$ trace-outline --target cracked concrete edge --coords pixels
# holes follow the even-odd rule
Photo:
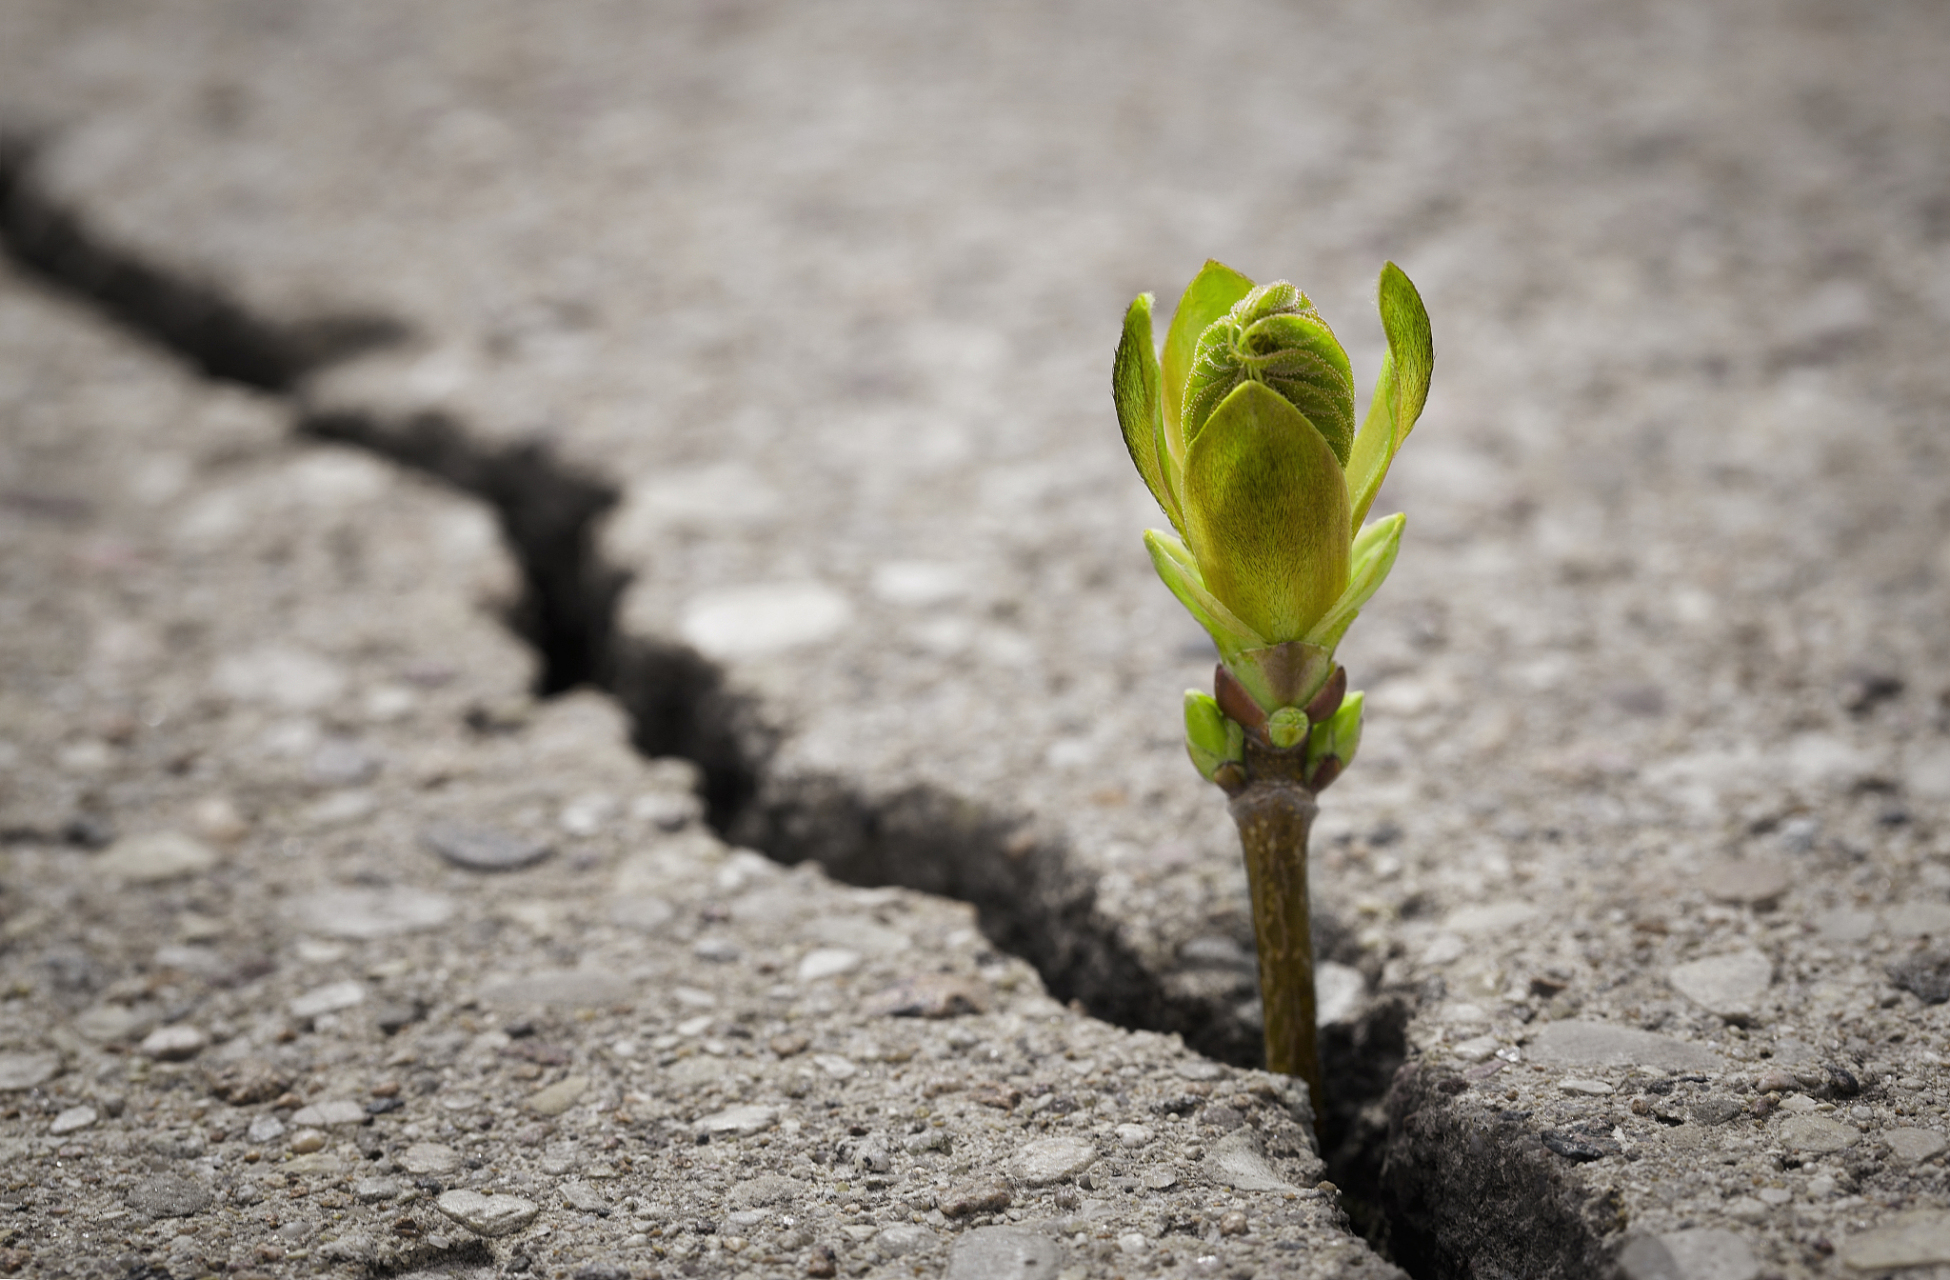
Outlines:
[[[220,953],[234,941],[255,939],[273,962],[224,984],[176,1016],[186,1028],[210,1028],[194,1046],[186,1035],[128,1053],[145,1027],[112,999],[77,1012],[23,968],[13,989],[7,1037],[55,1045],[63,1061],[53,1079],[39,1078],[11,1096],[24,1115],[54,1116],[48,1135],[8,1139],[13,1158],[30,1164],[56,1160],[90,1174],[65,1192],[59,1215],[30,1209],[36,1264],[58,1268],[94,1257],[118,1233],[135,1232],[130,1244],[161,1249],[171,1267],[207,1264],[209,1250],[233,1247],[260,1265],[322,1263],[362,1272],[442,1261],[587,1260],[590,1250],[665,1254],[659,1234],[676,1227],[683,1212],[670,1187],[716,1183],[690,1160],[650,1158],[619,1174],[615,1168],[586,1176],[622,1180],[631,1212],[606,1228],[589,1219],[573,1235],[549,1239],[563,1211],[616,1203],[616,1194],[563,1184],[561,1209],[529,1203],[506,1235],[500,1219],[442,1195],[438,1215],[394,1174],[427,1156],[418,1141],[472,1148],[529,1179],[559,1177],[543,1149],[547,1117],[563,1114],[557,1138],[572,1134],[605,1150],[626,1138],[670,1155],[672,1127],[719,1134],[733,1168],[815,1150],[810,1136],[845,1126],[877,1133],[889,1104],[911,1103],[917,1089],[958,1133],[963,1122],[993,1129],[991,1100],[962,1105],[955,1100],[972,1082],[956,1064],[974,1046],[1028,1036],[1062,1060],[1088,1054],[1070,1075],[1099,1079],[1130,1108],[1122,1146],[1135,1150],[1152,1134],[1140,1121],[1171,1126],[1208,1099],[1222,1128],[1211,1141],[1211,1173],[1198,1164],[1203,1155],[1146,1194],[1186,1199],[1186,1211],[1213,1238],[1200,1247],[1251,1266],[1259,1254],[1312,1275],[1395,1275],[1348,1234],[1330,1195],[1303,1189],[1318,1174],[1305,1103],[1286,1083],[1187,1056],[1176,1040],[1109,1029],[1064,1009],[1043,994],[1032,972],[996,957],[981,961],[966,907],[899,890],[868,892],[837,886],[811,867],[792,874],[730,848],[691,825],[680,800],[694,773],[676,765],[644,760],[628,750],[624,717],[588,693],[529,708],[519,684],[529,656],[485,612],[475,580],[513,578],[492,540],[471,536],[471,572],[427,576],[415,571],[418,522],[463,519],[480,534],[479,507],[404,479],[369,459],[293,439],[283,431],[285,405],[221,388],[195,385],[143,354],[117,372],[135,397],[110,400],[90,418],[43,394],[44,426],[65,432],[58,455],[70,484],[86,485],[100,518],[124,537],[147,537],[157,571],[175,573],[174,544],[190,536],[195,573],[235,588],[253,587],[254,565],[314,588],[303,641],[345,664],[354,691],[387,687],[392,666],[417,647],[492,661],[464,662],[437,686],[437,696],[387,706],[381,719],[363,721],[327,702],[338,733],[363,737],[388,761],[354,786],[336,759],[312,762],[329,774],[305,779],[256,745],[265,698],[273,718],[324,658],[223,675],[231,647],[299,642],[279,632],[278,616],[248,606],[217,611],[207,653],[175,654],[167,669],[183,707],[149,732],[164,737],[189,732],[205,763],[192,776],[46,750],[42,732],[74,732],[67,718],[23,716],[16,729],[33,729],[27,746],[54,768],[106,768],[123,818],[136,831],[181,811],[195,792],[240,787],[253,812],[189,805],[209,828],[201,838],[235,843],[207,890],[231,909],[212,921],[182,908],[197,893],[196,871],[167,868],[119,888],[99,877],[75,879],[75,858],[53,834],[39,833],[15,846],[10,892],[80,901],[110,932],[79,944],[110,972],[159,966],[163,982],[196,987],[202,951]],[[431,800],[474,821],[532,823],[514,812],[542,793],[581,794],[593,785],[651,798],[657,815],[676,816],[676,832],[622,819],[609,808],[571,819],[553,839],[575,847],[531,867],[493,877],[442,869],[424,847],[407,854]],[[1105,1273],[1155,1246],[1166,1217],[1098,1237],[1124,1220],[1112,1203],[1064,1190],[1075,1171],[1056,1174],[1008,1164],[1020,1209],[1038,1210],[1045,1200],[1054,1217],[1031,1213],[1025,1226],[1073,1239],[1059,1246],[1080,1276]],[[198,456],[167,493],[146,505],[126,505],[117,487],[154,471],[146,431],[123,431],[112,444],[86,433],[103,423],[124,424],[148,407],[184,401],[247,399],[252,452],[195,435],[203,420],[192,412],[171,418],[166,451]],[[887,1221],[848,1227],[865,1233],[833,1237],[853,1275],[945,1250],[958,1222],[979,1221],[932,1189],[907,1194],[893,1223],[900,1226],[909,1204],[931,1204],[921,1231],[889,1234]],[[861,913],[892,912],[911,924],[911,951],[851,960],[860,978],[805,976],[779,985],[780,966],[823,952],[790,942],[772,956],[790,922],[825,930],[828,915],[858,944],[886,928]],[[50,378],[113,355],[117,346],[84,317],[7,285],[6,309],[25,318],[15,337],[58,352],[39,372]],[[357,1211],[319,1237],[267,1235],[249,1210],[271,1187],[348,1208],[351,1199],[376,1203],[384,1222]],[[266,1058],[320,1094],[296,1101],[198,1102],[196,1067],[180,1065],[209,1047],[212,1087]],[[960,972],[971,1006],[893,1024],[871,1007],[916,966]],[[394,1104],[402,1072],[431,1087],[411,1093],[432,1099],[476,1079],[488,1106],[511,1105],[506,1125],[443,1127],[439,1107]],[[1033,1095],[1015,1121],[1056,1141],[1078,1117],[1094,1136],[1064,1148],[1105,1142],[1111,1121],[1093,1091],[1081,1105],[1037,1107]],[[1204,1206],[1218,1176],[1248,1189],[1262,1236],[1237,1248]],[[538,1074],[514,1051],[540,1032],[563,1045],[587,1075],[568,1075],[523,1100]],[[741,1090],[776,1110],[809,1109],[772,1132],[711,1109],[717,1088]],[[369,554],[361,539],[384,543],[388,576],[348,597],[332,589],[332,565]],[[550,954],[561,925],[574,919],[577,939],[601,954],[599,969],[524,973]],[[385,918],[384,928],[368,919],[387,887],[429,881],[414,903],[439,897],[444,909]],[[769,1034],[783,991],[811,1036],[750,1051],[746,1023]],[[31,911],[8,919],[9,963],[27,960],[23,946],[63,926],[57,916]],[[618,931],[603,908],[653,887],[667,904],[657,918]],[[339,1114],[323,1106],[373,1083],[379,1110],[352,1104],[363,1118],[352,1139],[334,1142]],[[70,590],[40,560],[22,556],[16,572],[38,574],[33,591],[93,608],[86,584]],[[116,676],[96,675],[111,697],[154,690],[140,645]],[[227,1145],[274,1144],[278,1125],[258,1122],[285,1116],[297,1128],[292,1152],[267,1164]],[[1023,1152],[1020,1139],[963,1162],[962,1173],[980,1184]],[[57,558],[73,534],[28,523],[29,551]],[[129,1161],[162,1155],[197,1167],[184,1175],[139,1176]],[[858,1156],[867,1183],[853,1193],[872,1206],[888,1156]],[[175,928],[193,930],[187,953],[147,958],[145,949]],[[753,1240],[782,1232],[787,1251],[813,1247],[785,1227],[752,1216]],[[560,1092],[572,1105],[594,1078],[601,1109],[570,1112],[543,1098]],[[925,1146],[894,1155],[893,1172],[939,1163]],[[149,856],[133,844],[94,857],[127,863],[133,875]],[[502,707],[486,731],[460,713],[469,703]],[[703,1073],[669,1074],[691,1059],[683,1051],[704,1034]],[[175,1234],[174,1214],[207,1219],[201,1246],[195,1234]],[[700,1005],[723,1010],[702,1019],[732,1037],[723,1043],[691,1024]],[[120,618],[120,626],[163,626],[145,604]],[[463,1120],[481,1105],[467,1086],[447,1110]],[[67,1237],[63,1224],[81,1219],[100,1224],[86,1243]],[[619,981],[600,966],[649,965],[642,980]],[[30,659],[55,672],[87,646]],[[306,548],[302,572],[280,559],[275,543]],[[206,664],[228,693],[204,707]],[[174,1146],[142,1155],[144,1137],[166,1129]],[[1157,1087],[1132,1096],[1125,1081],[1158,1073]],[[677,1259],[697,1256],[697,1247],[673,1236],[665,1240]],[[386,1023],[385,1009],[409,997],[415,1012]],[[330,856],[296,859],[293,844],[314,842]],[[902,1052],[868,1051],[897,1032]],[[1245,1129],[1224,1109],[1231,1098],[1249,1117]],[[335,619],[359,618],[349,637],[334,632]],[[319,495],[311,503],[290,501],[292,485]],[[1214,1095],[1212,1082],[1237,1082],[1245,1089]],[[322,983],[349,965],[362,977]],[[237,495],[259,495],[258,507],[237,508]],[[637,1040],[665,1046],[647,1061]],[[818,1057],[858,1040],[849,1057]],[[847,1173],[834,1169],[838,1193],[848,1192]],[[164,595],[170,607],[210,607]],[[142,992],[118,979],[119,999]],[[905,1064],[936,1063],[919,1078]],[[544,1121],[517,1124],[524,1108]]]

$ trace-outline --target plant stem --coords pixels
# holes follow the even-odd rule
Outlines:
[[[1254,915],[1267,1070],[1300,1077],[1307,1083],[1317,1125],[1324,1114],[1324,1089],[1318,1049],[1315,984],[1308,883],[1308,840],[1316,812],[1315,793],[1303,784],[1305,745],[1287,751],[1262,745],[1249,736],[1246,746],[1245,784],[1232,794],[1230,809],[1241,836]]]

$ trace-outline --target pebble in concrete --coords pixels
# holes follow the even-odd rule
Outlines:
[[[1756,1280],[1760,1267],[1744,1237],[1732,1231],[1715,1228],[1697,1228],[1652,1235],[1640,1235],[1629,1240],[1619,1255],[1619,1267],[1627,1280]]]
[[[329,1099],[306,1105],[291,1116],[291,1123],[298,1126],[327,1127],[364,1123],[369,1117],[365,1107],[357,1102],[343,1099]]]
[[[508,872],[532,866],[548,857],[553,850],[547,843],[495,827],[441,822],[425,828],[422,838],[441,858],[453,865],[477,872]]]
[[[1893,1157],[1907,1163],[1916,1163],[1927,1159],[1943,1151],[1948,1143],[1944,1136],[1932,1130],[1905,1127],[1890,1130],[1882,1135],[1882,1139],[1888,1146]]]
[[[1677,966],[1670,971],[1669,980],[1675,989],[1710,1012],[1730,1021],[1743,1021],[1752,1018],[1758,1002],[1773,981],[1773,963],[1758,951],[1748,950],[1705,958]]]
[[[217,865],[218,855],[208,845],[180,832],[162,831],[127,837],[119,841],[95,861],[94,870],[102,876],[132,884],[151,884],[208,872]]]
[[[1018,1226],[992,1226],[969,1231],[957,1240],[950,1257],[946,1280],[1044,1280],[1057,1274],[1062,1253],[1054,1241],[1037,1231]]]
[[[129,1203],[137,1210],[155,1217],[187,1217],[203,1212],[213,1202],[213,1192],[208,1185],[195,1179],[176,1175],[161,1174],[149,1177],[138,1183],[129,1194]]]
[[[0,1091],[15,1091],[33,1088],[56,1076],[61,1071],[62,1059],[57,1052],[11,1052],[0,1054]]]
[[[353,887],[335,888],[300,896],[284,904],[284,913],[295,925],[326,936],[355,940],[377,939],[437,927],[450,919],[456,907],[452,899],[444,894],[398,886],[384,889]]]
[[[1241,1191],[1293,1192],[1299,1189],[1278,1176],[1267,1159],[1258,1134],[1251,1129],[1241,1128],[1233,1131],[1215,1143],[1206,1160],[1207,1169],[1215,1181]]]
[[[703,593],[685,607],[678,628],[683,638],[711,657],[723,659],[767,654],[830,639],[846,627],[854,613],[847,597],[816,581],[731,587]]]
[[[49,1128],[49,1133],[57,1137],[86,1128],[94,1124],[98,1117],[94,1107],[86,1105],[79,1105],[62,1110],[54,1119]]]
[[[1570,1066],[1641,1066],[1678,1071],[1718,1070],[1722,1062],[1720,1056],[1700,1045],[1633,1028],[1576,1020],[1548,1023],[1534,1039],[1530,1054],[1537,1062]]]
[[[478,1235],[492,1237],[507,1235],[521,1230],[533,1222],[540,1212],[540,1206],[534,1202],[515,1195],[487,1194],[465,1189],[457,1189],[442,1193],[434,1203],[439,1211]]]
[[[1853,1270],[1862,1272],[1950,1263],[1950,1213],[1942,1210],[1919,1210],[1897,1215],[1881,1225],[1849,1235],[1841,1246],[1841,1258]]]
[[[345,980],[316,987],[292,999],[288,1006],[292,1016],[302,1019],[339,1011],[361,1004],[366,998],[366,986],[358,980]]]
[[[1699,876],[1700,887],[1710,896],[1721,901],[1753,905],[1767,904],[1779,899],[1793,883],[1792,870],[1779,859],[1757,857],[1724,860],[1711,865]]]
[[[417,1142],[408,1146],[398,1157],[399,1167],[408,1173],[417,1176],[439,1175],[451,1172],[459,1167],[461,1162],[460,1153],[448,1145],[431,1142]]]
[[[588,1090],[590,1083],[588,1078],[580,1075],[566,1077],[532,1094],[526,1101],[527,1108],[539,1115],[550,1117],[559,1116],[576,1103]]]
[[[1843,1150],[1860,1141],[1862,1136],[1854,1127],[1814,1114],[1789,1116],[1780,1123],[1778,1137],[1792,1150],[1819,1153],[1831,1153]]]
[[[1032,1187],[1046,1186],[1081,1173],[1096,1161],[1098,1154],[1095,1144],[1085,1139],[1065,1136],[1034,1140],[1024,1145],[1012,1165],[1014,1175],[1019,1182]]]
[[[193,1058],[210,1043],[207,1034],[197,1027],[184,1024],[175,1024],[158,1028],[145,1037],[138,1048],[140,1053],[160,1061],[183,1061]]]

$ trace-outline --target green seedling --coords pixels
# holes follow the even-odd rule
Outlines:
[[[1334,659],[1338,643],[1394,564],[1406,517],[1398,514],[1365,523],[1391,462],[1415,424],[1427,395],[1433,356],[1428,317],[1414,285],[1392,262],[1380,273],[1379,306],[1388,348],[1369,410],[1356,430],[1353,377],[1346,353],[1305,294],[1284,280],[1262,286],[1214,260],[1185,289],[1160,352],[1154,347],[1150,293],[1131,304],[1115,359],[1112,389],[1127,449],[1173,530],[1148,530],[1144,538],[1160,578],[1216,642],[1219,660],[1212,694],[1188,689],[1184,705],[1188,752],[1202,775],[1225,790],[1242,840],[1253,905],[1268,1069],[1305,1078],[1318,1115],[1323,1104],[1307,882],[1307,845],[1318,794],[1352,762],[1360,739],[1362,700]]]

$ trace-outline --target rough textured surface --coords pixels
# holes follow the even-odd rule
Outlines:
[[[1410,270],[1434,314],[1439,363],[1428,414],[1381,502],[1411,516],[1396,577],[1343,649],[1371,710],[1361,762],[1325,799],[1314,860],[1326,955],[1356,979],[1332,1033],[1337,1176],[1393,1207],[1400,1251],[1431,1275],[1499,1265],[1573,1276],[1643,1239],[1680,1265],[1731,1233],[1764,1274],[1832,1274],[1944,1198],[1941,1152],[1912,1157],[1943,1124],[1940,939],[1950,932],[1941,336],[1950,313],[1941,22],[1930,5],[1366,5],[1334,15],[1269,4],[1020,6],[941,10],[877,4],[582,8],[552,24],[486,5],[7,7],[4,121],[50,127],[35,165],[8,167],[7,234],[16,251],[224,375],[295,392],[309,428],[376,446],[493,500],[529,571],[521,611],[553,684],[597,675],[624,699],[638,742],[703,764],[709,813],[735,840],[860,881],[943,891],[976,903],[985,932],[1098,1012],[1245,1062],[1257,1042],[1242,878],[1221,804],[1181,760],[1175,692],[1210,678],[1206,647],[1147,570],[1135,536],[1151,514],[1113,432],[1104,381],[1116,315],[1137,289],[1174,290],[1206,254],[1306,284],[1371,374],[1379,345],[1364,300],[1381,257]],[[351,814],[396,767],[319,709],[341,705],[347,660],[292,643],[241,653],[210,680],[259,718],[242,741],[310,717],[319,738],[251,761],[322,788],[318,821],[380,823],[419,858],[440,812]],[[9,824],[102,852],[119,883],[175,894],[228,866],[216,826],[121,831],[85,776],[107,739],[26,751]],[[436,877],[414,907],[328,902],[339,940],[388,937],[389,919],[471,919]],[[861,981],[871,950],[842,937],[793,956],[793,981]],[[508,876],[566,877],[602,806],[561,795],[556,857]],[[151,1011],[113,1000],[75,1014],[103,1042],[141,1043]],[[686,918],[652,887],[617,893],[614,927],[664,929]],[[488,751],[523,714],[511,677],[468,715]],[[498,1011],[570,980],[528,974],[481,1007]],[[1459,1161],[1514,1197],[1486,1204],[1453,1191]],[[20,518],[59,522],[73,506],[31,495]],[[468,815],[523,841],[520,810]],[[327,981],[279,1000],[341,1000]],[[26,1044],[0,1074],[39,1070]],[[1379,1108],[1401,1055],[1418,1061]]]
[[[632,754],[621,714],[593,693],[530,701],[528,656],[493,616],[514,583],[483,511],[366,457],[292,440],[275,402],[201,384],[9,276],[0,279],[0,456],[14,500],[0,514],[6,772],[0,1082],[8,1209],[0,1272],[32,1276],[391,1275],[445,1263],[544,1275],[801,1274],[828,1257],[849,1276],[975,1267],[1021,1245],[1081,1276],[1177,1268],[1331,1276],[1395,1276],[1351,1234],[1313,1145],[1304,1090],[1191,1055],[1172,1037],[1119,1030],[1062,1008],[1024,963],[995,953],[964,906],[897,889],[855,890],[726,845],[698,823],[693,765]],[[546,861],[452,860],[428,833],[456,825],[557,851]],[[1242,1179],[1206,1154],[1245,1137],[1268,1178]],[[852,963],[806,973],[805,957],[844,948]]]

